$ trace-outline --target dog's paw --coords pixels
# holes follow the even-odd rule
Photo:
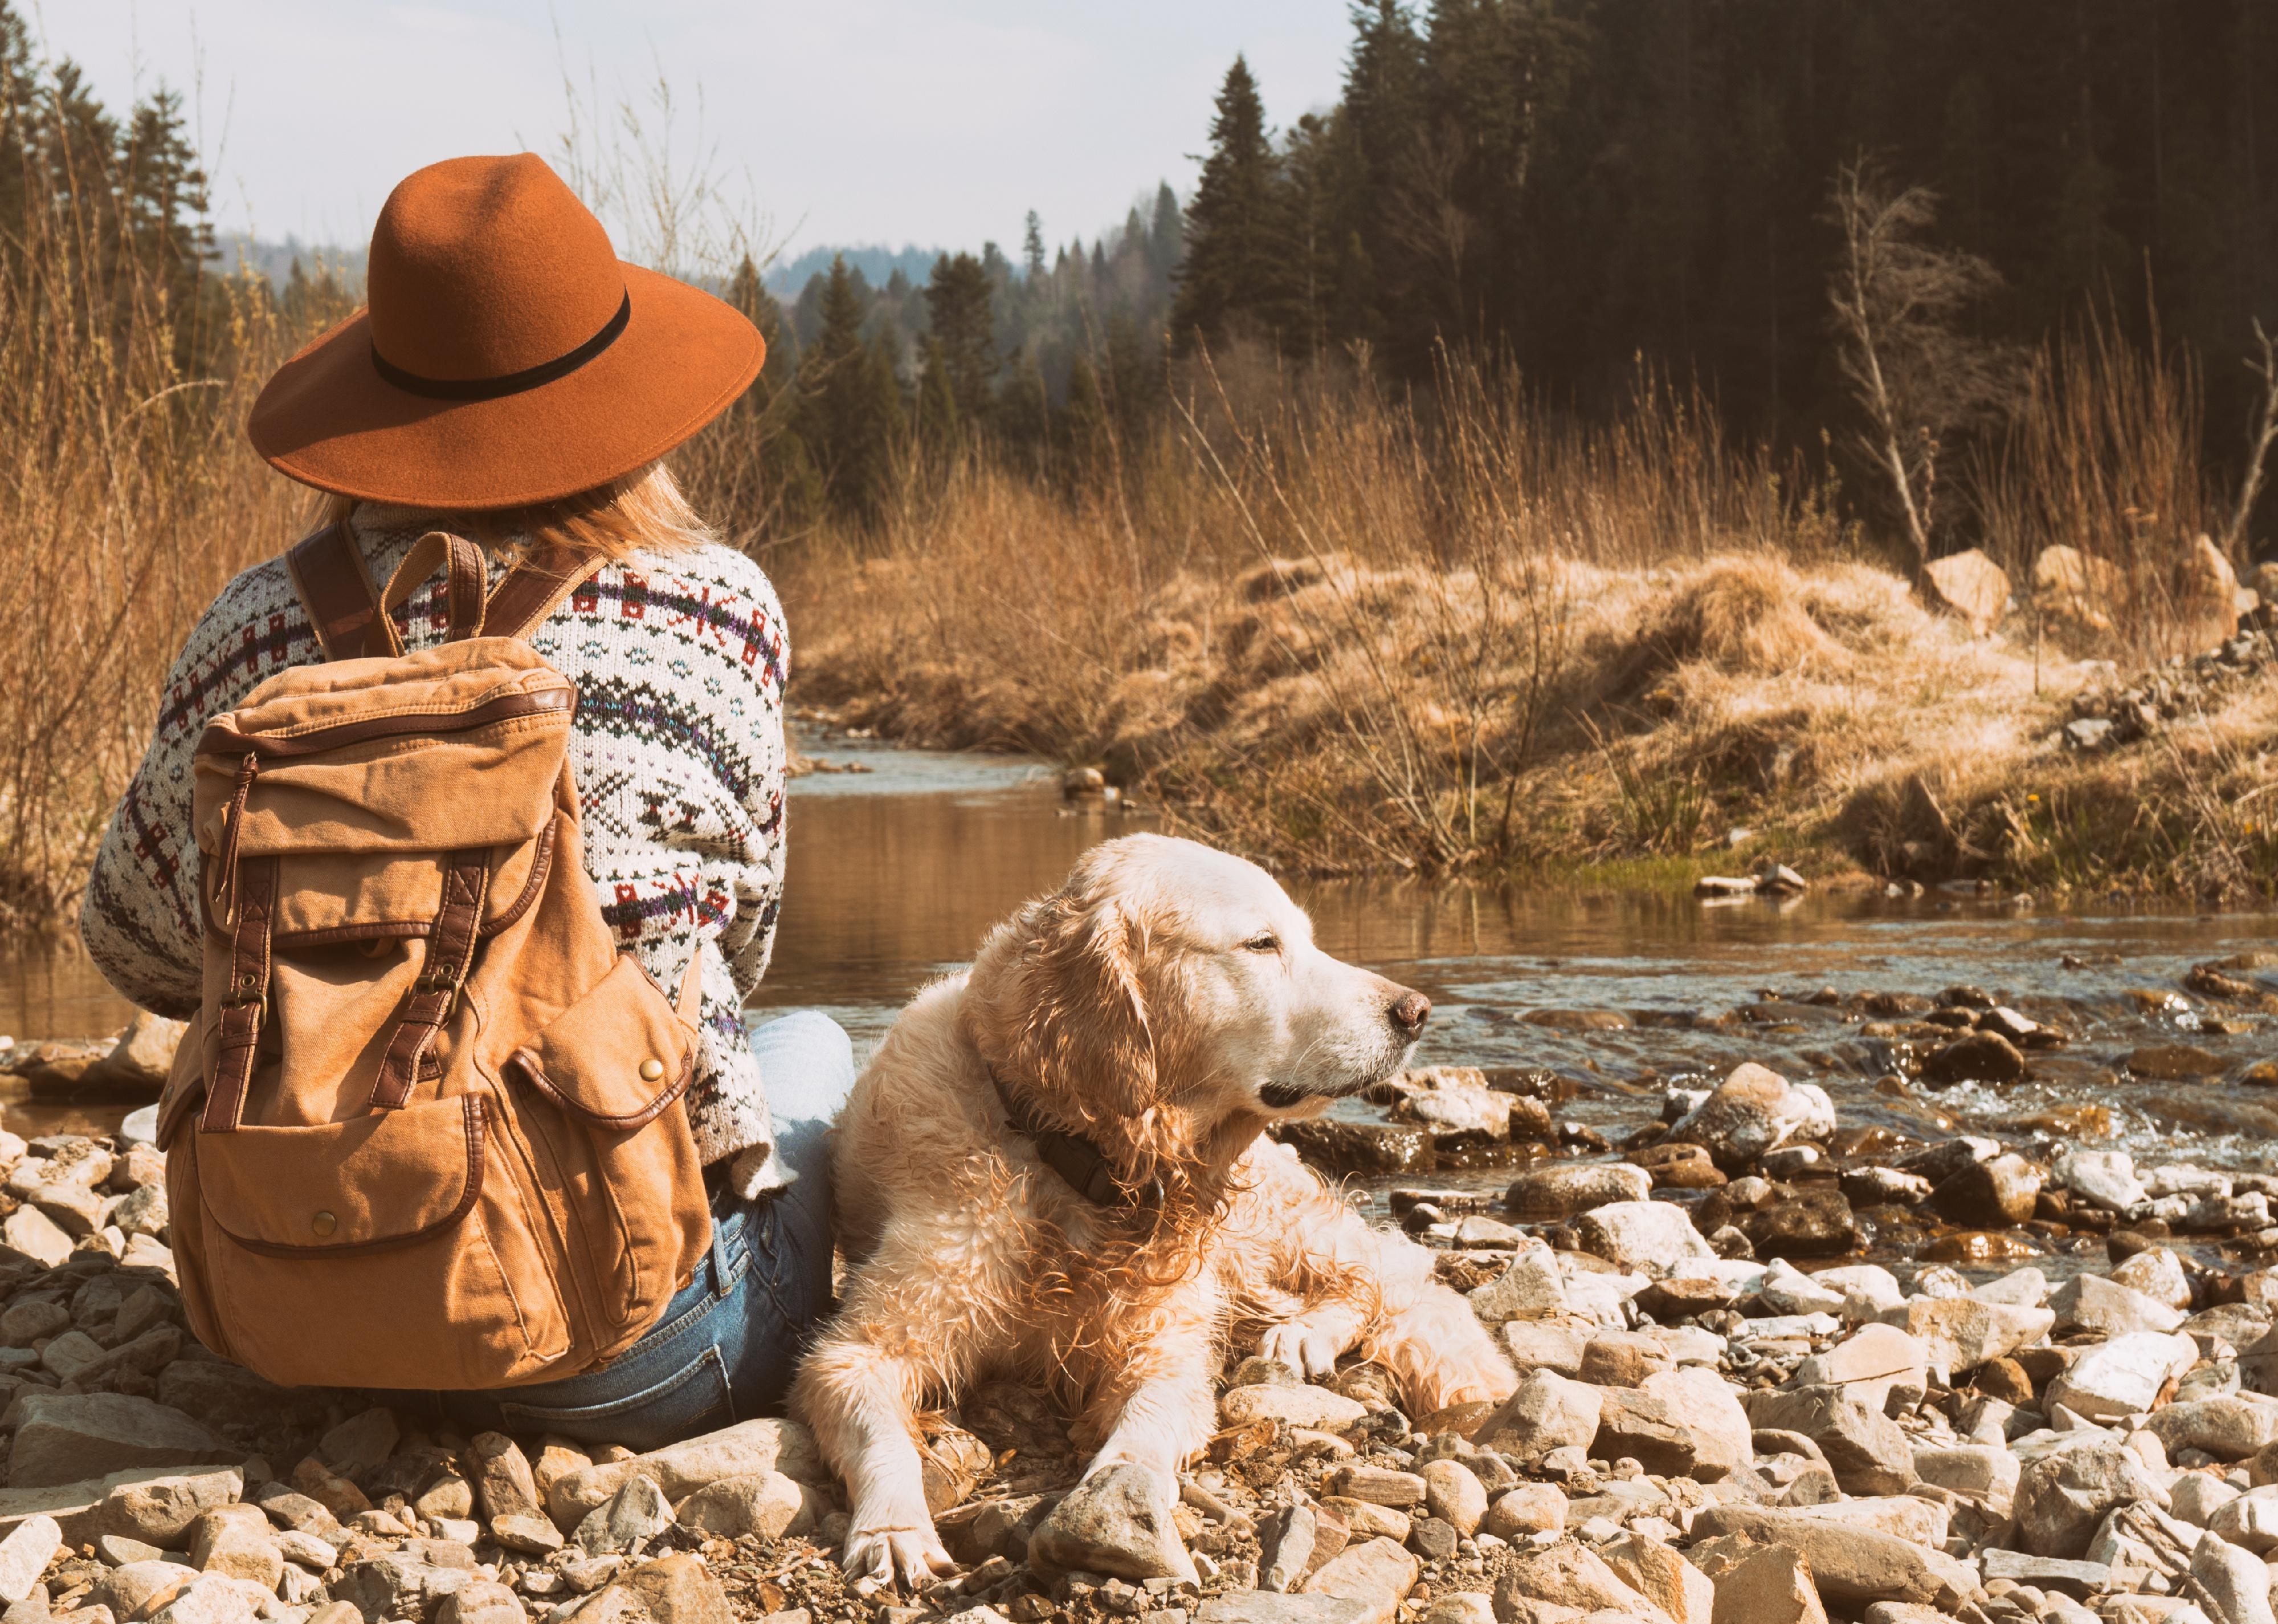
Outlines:
[[[1284,1364],[1308,1378],[1332,1373],[1341,1351],[1334,1339],[1301,1317],[1271,1326],[1260,1338],[1258,1352],[1261,1357]]]
[[[929,1520],[913,1524],[856,1524],[849,1528],[839,1562],[849,1581],[879,1586],[900,1582],[912,1595],[957,1571],[957,1564],[943,1546]]]

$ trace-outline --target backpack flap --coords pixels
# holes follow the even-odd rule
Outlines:
[[[199,1150],[203,1200],[211,1222],[239,1245],[265,1255],[315,1258],[409,1245],[454,1227],[473,1208],[482,1191],[487,1122],[485,1100],[471,1093],[333,1123],[302,1127],[241,1126],[225,1137],[203,1136]]]
[[[262,685],[248,705],[211,723],[200,740],[195,813],[201,851],[236,858],[305,852],[377,854],[500,846],[532,839],[553,818],[576,698],[574,686],[518,642],[484,638],[407,655],[400,659],[294,668]],[[444,785],[462,786],[457,793],[438,794]]]
[[[695,1037],[637,959],[625,954],[600,984],[511,1055],[507,1068],[545,1098],[592,1128],[627,1133],[643,1128],[664,1113],[685,1091],[693,1075]]]

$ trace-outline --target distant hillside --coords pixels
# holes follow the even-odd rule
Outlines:
[[[898,269],[913,282],[924,283],[936,262],[947,250],[907,244],[898,249],[875,243],[868,246],[819,246],[771,265],[763,280],[771,293],[796,295],[815,275],[828,272],[834,257],[844,257],[850,269],[859,271],[871,286],[883,286]]]

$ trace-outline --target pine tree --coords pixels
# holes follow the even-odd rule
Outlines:
[[[1027,213],[1023,245],[1023,261],[1025,274],[1032,284],[1040,280],[1045,271],[1044,250],[1039,214],[1032,209]]]
[[[843,515],[866,518],[875,515],[888,492],[894,443],[900,431],[900,402],[889,354],[861,338],[868,310],[858,274],[835,257],[819,298],[820,331],[799,361],[799,384],[802,398],[798,429],[812,451],[832,509]]]
[[[985,262],[962,252],[953,257],[944,254],[936,261],[924,295],[929,326],[961,423],[975,426],[986,420],[998,365],[993,338],[993,286]]]
[[[1196,341],[1219,341],[1236,325],[1273,329],[1287,322],[1289,295],[1284,271],[1289,244],[1283,203],[1277,190],[1278,165],[1267,135],[1257,86],[1243,57],[1237,56],[1223,83],[1198,188],[1184,219],[1185,252],[1171,318],[1174,340],[1182,349]]]
[[[922,361],[917,393],[916,420],[918,439],[929,450],[944,451],[957,444],[959,425],[956,396],[938,341],[929,335],[921,345]]]

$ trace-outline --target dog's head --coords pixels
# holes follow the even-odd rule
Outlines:
[[[1310,920],[1270,877],[1253,864],[1189,841],[1138,834],[1093,846],[1058,892],[1029,905],[985,942],[967,984],[967,1027],[984,1060],[1051,1117],[1090,1134],[1105,1146],[1212,1161],[1239,1150],[1269,1120],[1314,1114],[1397,1070],[1414,1046],[1431,1007],[1422,994],[1331,957],[1314,945]]]

